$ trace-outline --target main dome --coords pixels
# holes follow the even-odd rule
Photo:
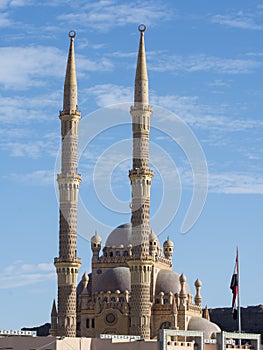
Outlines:
[[[115,248],[122,247],[127,247],[132,244],[132,227],[131,223],[127,223],[118,226],[111,232],[107,238],[105,245],[105,247],[117,247]],[[152,236],[155,236],[157,240],[157,244],[160,248],[160,244],[158,239],[156,235],[151,230],[151,234],[149,238]]]
[[[131,289],[130,275],[130,271],[128,267],[116,267],[114,268],[109,269],[102,274],[98,280],[95,287],[95,292],[107,292],[109,291],[114,292],[118,289],[121,293],[127,290],[130,291]]]
[[[117,227],[111,232],[106,241],[105,246],[108,247],[114,247],[112,246],[118,247],[122,247],[120,246],[127,247],[130,243],[131,245],[131,237],[132,227],[131,223],[126,223],[128,224],[123,224]]]

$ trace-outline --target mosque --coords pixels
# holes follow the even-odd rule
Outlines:
[[[81,178],[77,171],[78,163],[78,128],[81,114],[78,108],[78,97],[74,47],[76,34],[73,30],[69,34],[70,42],[64,88],[63,109],[60,113],[62,145],[61,160],[61,172],[57,177],[59,192],[60,217],[59,222],[59,256],[54,259],[58,287],[57,304],[54,300],[51,315],[50,337],[22,337],[21,333],[13,337],[0,337],[0,346],[21,350],[28,349],[108,349],[136,350],[143,349],[156,350],[161,349],[196,350],[224,350],[229,347],[260,350],[260,335],[221,332],[220,328],[209,320],[208,310],[202,313],[201,281],[197,278],[194,284],[194,294],[192,294],[185,275],[173,271],[172,260],[174,252],[174,244],[169,237],[161,244],[150,226],[150,190],[154,173],[149,167],[149,153],[150,119],[153,112],[148,100],[148,80],[144,39],[146,27],[140,24],[139,28],[140,36],[134,90],[134,102],[131,107],[133,142],[132,168],[129,172],[131,188],[131,221],[116,228],[109,234],[103,247],[101,238],[97,231],[91,239],[92,261],[92,272],[83,276],[77,285],[78,271],[82,261],[77,255],[77,221],[78,195]],[[245,339],[250,340],[249,346],[233,345],[233,339]]]
[[[196,291],[192,295],[185,276],[172,270],[172,259],[174,252],[174,244],[169,238],[161,245],[156,234],[152,230],[150,224],[150,190],[154,173],[149,167],[149,153],[150,119],[153,112],[148,100],[148,80],[144,39],[146,27],[140,24],[139,28],[140,36],[134,90],[134,103],[131,107],[133,142],[132,168],[129,172],[132,196],[131,211],[131,222],[119,226],[110,233],[103,247],[101,238],[97,232],[91,239],[92,261],[92,270],[90,274],[83,274],[80,284],[76,285],[78,270],[81,263],[76,254],[77,218],[78,194],[81,177],[77,172],[77,164],[78,126],[81,115],[78,109],[77,84],[74,51],[75,31],[69,33],[70,43],[64,89],[63,109],[60,113],[62,140],[62,159],[61,172],[58,176],[60,199],[59,257],[54,259],[58,278],[58,310],[54,301],[52,310],[50,334],[68,337],[95,337],[99,334],[137,335],[144,339],[156,339],[160,329],[198,330],[204,331],[206,337],[210,338],[220,331],[217,325],[202,317],[201,281],[197,279],[194,286]]]

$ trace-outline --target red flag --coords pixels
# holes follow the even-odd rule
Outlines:
[[[237,305],[236,301],[237,297],[239,290],[238,292],[239,283],[238,278],[239,274],[238,269],[238,248],[236,251],[236,259],[235,266],[231,281],[230,285],[230,289],[231,289],[233,294],[232,299],[232,310],[233,318],[236,319],[237,317]]]

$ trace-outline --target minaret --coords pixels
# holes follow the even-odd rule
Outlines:
[[[69,32],[70,43],[64,87],[63,111],[61,111],[59,117],[61,121],[62,147],[61,173],[57,176],[60,200],[60,215],[59,238],[59,257],[54,259],[54,263],[57,271],[58,281],[58,315],[57,336],[76,337],[76,285],[78,270],[81,264],[81,260],[76,255],[77,223],[77,216],[78,194],[81,177],[77,172],[78,158],[78,126],[81,116],[78,110],[77,85],[76,76],[74,46],[75,31]]]
[[[55,336],[56,336],[57,332],[57,311],[56,307],[55,300],[53,302],[51,314],[51,326],[49,331],[50,335]]]
[[[138,28],[140,32],[140,40],[135,81],[134,100],[134,104],[131,108],[133,139],[133,168],[129,172],[132,194],[132,201],[131,205],[132,213],[131,219],[132,227],[132,256],[128,263],[131,273],[131,292],[132,296],[130,304],[130,315],[131,319],[130,334],[138,335],[146,339],[150,338],[151,305],[150,298],[150,292],[151,274],[154,257],[149,255],[149,239],[151,231],[150,226],[150,188],[153,175],[153,171],[149,169],[149,145],[150,117],[152,113],[152,109],[148,104],[148,80],[146,64],[146,59],[144,43],[144,33],[146,29],[145,25],[140,25]]]

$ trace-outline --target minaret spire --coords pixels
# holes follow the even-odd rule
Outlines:
[[[143,103],[147,105],[148,105],[148,78],[146,62],[146,57],[144,39],[144,33],[146,29],[146,25],[140,25],[138,28],[140,32],[140,41],[137,61],[136,74],[135,81],[134,98],[134,102],[137,103]]]
[[[70,44],[67,63],[66,73],[64,87],[64,92],[63,109],[64,113],[69,113],[72,111],[78,110],[78,105],[77,86],[76,69],[75,62],[74,41],[76,34],[73,30],[69,34],[70,40]]]
[[[72,31],[69,33],[70,43],[67,66],[64,88],[64,92],[63,111],[60,112],[62,144],[62,153],[61,172],[57,177],[60,199],[60,214],[59,237],[59,257],[54,260],[58,278],[58,315],[57,336],[76,337],[76,286],[78,270],[81,264],[81,260],[76,255],[78,194],[81,177],[77,172],[78,160],[78,126],[81,116],[77,104],[77,91],[76,74],[74,50],[74,40],[76,33]]]
[[[131,206],[132,212],[131,218],[132,228],[132,256],[128,263],[131,273],[131,292],[132,296],[130,313],[131,317],[131,322],[130,333],[146,339],[150,338],[151,309],[150,290],[151,273],[153,264],[153,256],[149,254],[149,240],[151,231],[150,224],[150,188],[153,175],[153,171],[149,169],[149,147],[150,117],[152,113],[152,109],[148,104],[148,81],[146,63],[146,57],[144,45],[144,33],[147,27],[143,24],[138,27],[140,34],[140,40],[135,80],[134,97],[134,104],[131,108],[133,139],[133,168],[129,171],[132,193],[132,202]]]
[[[53,302],[51,314],[51,325],[50,332],[49,330],[50,335],[55,336],[56,336],[57,332],[57,312],[55,300],[53,300]]]

